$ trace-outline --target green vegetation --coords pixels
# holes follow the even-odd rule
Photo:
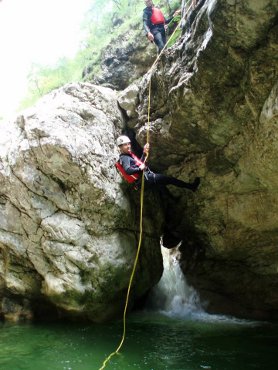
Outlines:
[[[177,40],[181,35],[181,28],[177,27],[181,19],[181,17],[180,15],[176,15],[169,24],[167,29],[168,37],[170,37],[169,41],[167,46],[170,47],[175,44],[175,43]]]
[[[120,35],[126,32],[130,29],[135,29],[142,30],[142,26],[141,22],[144,5],[144,1],[132,0],[114,0],[106,3],[102,0],[92,0],[92,4],[90,9],[86,15],[82,26],[85,36],[79,50],[74,58],[70,59],[66,58],[61,58],[54,66],[32,65],[28,77],[29,86],[27,95],[21,103],[20,110],[32,105],[41,97],[51,91],[69,82],[82,81],[82,72],[87,65],[92,66],[92,75],[97,74],[100,70],[99,63],[102,51]],[[154,1],[155,4],[159,4],[165,15],[172,14],[175,9],[179,8],[181,0],[165,0],[163,1]],[[171,46],[178,36],[178,31],[171,42]]]
[[[27,96],[24,99],[21,104],[21,108],[30,106],[35,103],[37,99],[56,88],[61,86],[70,81],[76,81],[80,80],[80,76],[82,72],[82,66],[77,57],[72,60],[65,58],[60,59],[54,66],[43,66],[35,64],[32,65],[28,76],[29,87]]]

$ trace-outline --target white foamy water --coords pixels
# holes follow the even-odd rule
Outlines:
[[[161,279],[157,285],[153,290],[150,301],[151,307],[168,316],[177,317],[190,317],[194,314],[199,314],[204,313],[197,293],[193,288],[188,285],[179,265],[178,256],[179,254],[178,247],[170,250],[163,247],[161,248],[163,257],[164,271]]]
[[[241,324],[255,324],[255,322],[222,315],[210,314],[206,313],[197,292],[193,287],[189,286],[183,273],[179,265],[179,248],[167,249],[162,246],[161,248],[163,259],[164,271],[160,281],[154,288],[148,303],[152,310],[155,310],[169,317],[178,318],[198,320],[198,321]]]

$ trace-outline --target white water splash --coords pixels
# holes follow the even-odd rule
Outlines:
[[[188,318],[204,312],[202,308],[198,294],[193,288],[188,285],[179,265],[178,256],[179,256],[178,247],[170,250],[163,247],[161,247],[164,267],[164,271],[161,279],[153,291],[150,301],[151,307],[170,317],[177,317]]]
[[[161,246],[164,267],[164,271],[160,281],[154,288],[149,299],[148,305],[151,309],[159,312],[169,317],[187,319],[192,319],[195,321],[211,322],[223,324],[249,325],[256,326],[257,322],[224,315],[214,314],[210,314],[204,311],[198,294],[194,289],[194,288],[188,285],[185,277],[179,265],[179,261],[180,253],[178,244],[177,248],[167,249]]]

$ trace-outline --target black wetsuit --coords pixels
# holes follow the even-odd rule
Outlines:
[[[189,189],[196,192],[200,182],[200,178],[196,178],[193,183],[187,183],[183,181],[173,177],[160,174],[154,173],[147,167],[144,171],[144,175],[146,183],[150,185],[162,185],[164,186],[169,185],[173,185],[178,187],[185,188]],[[120,154],[120,162],[124,169],[127,174],[130,175],[143,172],[140,169],[136,164],[136,162],[131,155],[127,154]],[[143,163],[145,157],[144,153],[140,159]],[[140,178],[137,182],[140,183]]]
[[[166,43],[166,36],[164,24],[168,24],[173,18],[173,17],[168,18],[170,19],[165,19],[165,23],[157,24],[156,25],[152,24],[151,19],[150,21],[152,14],[152,7],[146,7],[143,11],[143,26],[146,33],[151,32],[154,37],[154,41],[158,48],[159,52],[160,53]]]

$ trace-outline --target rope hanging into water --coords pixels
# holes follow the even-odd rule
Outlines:
[[[103,370],[114,355],[118,354],[124,342],[126,334],[126,316],[131,288],[135,273],[140,253],[142,241],[143,231],[143,218],[144,196],[144,190],[145,184],[144,177],[144,173],[143,171],[141,180],[140,203],[140,210],[139,233],[139,239],[138,243],[137,250],[131,274],[127,291],[125,305],[123,313],[123,328],[122,337],[120,342],[116,350],[109,355],[104,361],[100,369],[98,370]],[[148,109],[147,120],[146,139],[146,143],[149,144],[150,136],[150,119],[151,97],[151,72],[152,70],[159,60],[163,52],[173,37],[176,31],[180,25],[184,17],[187,15],[193,4],[192,0],[191,3],[184,16],[180,20],[167,42],[155,60],[148,72],[150,75],[148,95]],[[148,157],[148,152],[146,155],[145,163]]]

